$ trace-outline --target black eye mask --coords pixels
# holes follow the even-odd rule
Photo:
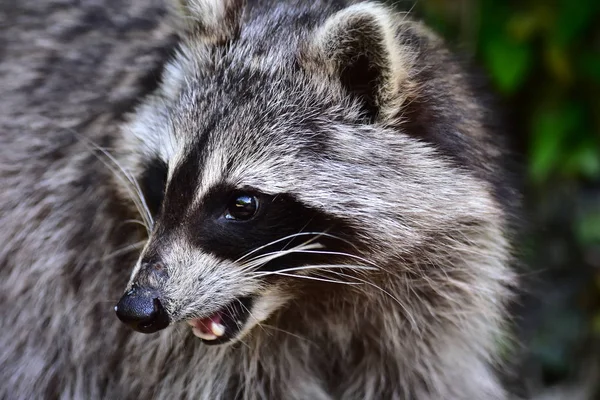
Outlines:
[[[167,163],[158,158],[154,158],[147,162],[143,173],[139,181],[139,184],[150,212],[153,217],[156,218],[164,198],[168,169]]]

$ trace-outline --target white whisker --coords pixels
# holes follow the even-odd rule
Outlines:
[[[340,281],[329,279],[313,277],[314,276],[298,275],[294,274],[282,273],[275,271],[271,273],[274,275],[278,275],[297,278],[304,279],[313,280],[332,283],[350,285],[360,285],[363,283],[353,282],[348,282]]]
[[[417,324],[409,309],[396,297],[388,291],[373,283],[359,277],[352,275],[345,274],[336,270],[343,266],[343,264],[332,268],[317,268],[320,266],[309,266],[305,269],[315,269],[345,277],[359,281],[360,282],[345,282],[310,276],[293,274],[281,271],[273,271],[265,272],[259,276],[276,275],[308,279],[334,283],[343,283],[351,285],[356,285],[365,284],[375,288],[396,302],[402,309],[410,322],[412,329],[419,333],[419,329]],[[304,267],[298,267],[297,271],[300,270]]]
[[[125,184],[125,186],[130,194],[132,200],[144,222],[146,229],[149,235],[154,222],[146,202],[145,198],[137,181],[119,162],[112,154],[97,144],[92,140],[83,136],[71,128],[58,125],[55,121],[47,119],[60,129],[64,129],[70,132],[82,143],[86,145],[98,159],[101,162],[113,173],[115,177]],[[107,160],[101,158],[95,151],[99,151]]]
[[[145,222],[149,231],[154,224],[153,219],[146,202],[144,195],[137,181],[109,152],[92,142],[90,142],[93,146],[110,160],[118,169],[127,180],[134,190],[129,190],[133,195],[133,200],[142,218]],[[105,164],[111,171],[115,172],[116,171],[107,164]],[[127,188],[131,188],[128,184]],[[141,208],[137,206],[141,204]],[[114,174],[119,177],[117,173]]]
[[[291,272],[309,270],[323,270],[340,269],[363,270],[377,270],[377,268],[372,267],[352,265],[339,264],[332,264],[328,265],[327,264],[323,265],[313,265],[297,267],[283,269],[281,270],[277,270],[278,273],[285,272]],[[258,276],[266,276],[271,275],[274,271],[259,271],[254,273]]]
[[[147,228],[147,225],[142,221],[134,219],[123,220],[123,224],[126,224],[131,223],[140,225],[144,227],[145,228]]]
[[[301,236],[315,235],[316,237],[308,240],[308,241],[304,243],[309,243],[321,237],[328,237],[336,239],[344,242],[356,247],[356,246],[347,240],[328,233],[322,232],[301,232],[292,234],[273,241],[264,245],[258,247],[245,254],[233,262],[237,263],[241,261],[251,255],[267,247],[285,240],[290,239]]]
[[[102,257],[101,260],[105,261],[123,254],[126,254],[132,251],[142,248],[146,242],[147,241],[139,241],[141,242],[134,243],[116,250]]]
[[[273,260],[289,254],[317,248],[322,248],[322,245],[320,243],[316,243],[306,244],[306,242],[291,249],[286,250],[267,253],[253,258],[242,264],[241,265],[243,269],[250,269],[258,267],[267,263]]]
[[[376,269],[381,269],[381,268],[372,262],[362,257],[354,255],[350,253],[332,251],[324,250],[319,251],[310,249],[308,250],[300,250],[294,251],[299,253],[318,254],[335,255],[344,256],[356,259],[364,262],[371,265]]]

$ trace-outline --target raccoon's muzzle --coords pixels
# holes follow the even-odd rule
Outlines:
[[[144,288],[134,284],[130,290],[125,293],[115,307],[117,317],[123,322],[135,330],[142,333],[154,333],[165,328],[169,325],[169,320],[168,315],[160,301],[158,292],[154,289]]]

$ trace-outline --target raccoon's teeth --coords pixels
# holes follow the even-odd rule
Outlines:
[[[192,327],[192,331],[194,335],[204,340],[211,341],[215,340],[221,337],[225,334],[226,329],[224,325],[220,323],[220,319],[216,321],[212,319],[206,318],[208,319],[202,319],[188,320],[187,323]]]
[[[215,337],[220,337],[224,335],[225,331],[225,326],[221,324],[214,321],[212,321],[210,328],[213,335],[217,336]]]
[[[193,334],[198,337],[204,340],[210,341],[215,340],[218,338],[217,336],[211,333],[204,332],[199,329],[195,327],[193,327],[192,330]]]

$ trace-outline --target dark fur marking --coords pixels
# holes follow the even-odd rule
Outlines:
[[[306,207],[289,194],[281,194],[274,196],[267,196],[248,189],[260,199],[259,213],[250,221],[230,221],[221,217],[229,201],[239,190],[223,185],[212,189],[205,197],[202,205],[192,213],[195,221],[189,224],[187,233],[191,243],[207,252],[229,260],[236,260],[249,252],[278,239],[301,232],[325,232],[347,240],[357,237],[354,229],[346,222],[333,219],[322,211]],[[344,257],[317,254],[295,253],[276,259],[262,266],[261,270],[276,270],[300,265],[343,262],[351,262],[355,260]],[[279,242],[252,254],[252,257],[280,250],[292,248],[314,238],[314,235],[303,235],[296,238]],[[326,250],[342,252],[357,253],[355,248],[342,240],[321,236],[316,241],[324,245]]]
[[[139,181],[140,186],[145,198],[146,203],[150,212],[153,217],[156,217],[159,211],[164,198],[168,171],[168,167],[165,161],[157,157],[147,161],[144,171]]]
[[[160,220],[164,229],[168,229],[177,225],[185,215],[186,210],[194,199],[195,191],[199,183],[200,168],[202,164],[202,150],[203,146],[194,146],[185,158],[183,162],[176,167],[172,177],[167,186],[164,198],[163,206],[160,212]]]
[[[373,65],[367,55],[361,55],[351,63],[347,65],[341,73],[340,79],[343,85],[350,94],[358,98],[361,102],[365,116],[369,122],[375,121],[379,112],[377,101],[377,87],[381,80],[381,73],[377,67]]]

